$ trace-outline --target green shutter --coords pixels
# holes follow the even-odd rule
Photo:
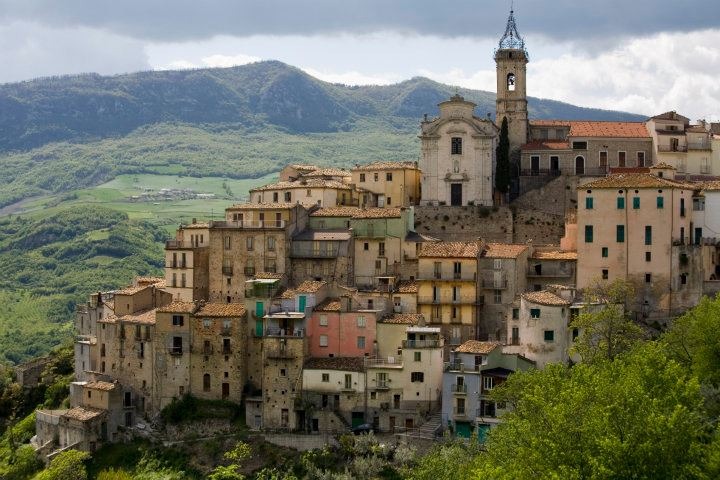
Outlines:
[[[633,200],[633,209],[639,209],[640,207],[640,197],[634,197]]]
[[[658,196],[657,199],[657,208],[659,209],[663,209],[664,207],[664,197],[660,196]]]
[[[260,318],[264,317],[264,306],[263,302],[256,302],[255,317]]]
[[[625,207],[625,198],[623,197],[618,197],[617,200],[617,209],[624,209]]]
[[[624,242],[625,234],[625,226],[623,225],[617,225],[616,230],[616,240],[619,244]]]
[[[602,247],[602,257],[608,257],[609,251],[608,247]]]
[[[593,209],[593,197],[586,197],[586,203],[585,201],[586,207],[586,209]]]
[[[646,226],[645,229],[645,245],[652,245],[652,226]]]
[[[585,242],[588,243],[592,243],[593,241],[593,226],[591,225],[586,225],[585,228]]]

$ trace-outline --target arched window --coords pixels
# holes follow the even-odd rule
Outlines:
[[[509,73],[507,76],[507,85],[508,91],[515,91],[515,85],[516,81],[514,73]]]
[[[203,375],[203,390],[206,391],[210,391],[210,374],[207,374],[207,373]]]
[[[584,170],[584,160],[585,160],[583,156],[577,156],[575,160],[575,174],[578,175],[582,175],[585,173]]]

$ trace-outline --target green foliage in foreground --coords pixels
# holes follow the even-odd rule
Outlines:
[[[29,219],[17,217],[0,219],[0,361],[16,363],[44,354],[70,337],[70,326],[68,322],[72,317],[76,303],[84,301],[89,294],[97,290],[112,289],[129,283],[135,275],[160,274],[162,265],[162,241],[166,235],[156,227],[142,222],[130,221],[126,214],[98,206],[68,208],[46,218]]]
[[[82,452],[75,450],[67,450],[54,457],[47,468],[34,477],[34,480],[87,480],[88,476],[84,462],[90,455],[86,452]]]

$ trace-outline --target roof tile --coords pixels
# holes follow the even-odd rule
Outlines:
[[[567,306],[571,304],[570,302],[555,294],[548,291],[543,290],[535,292],[528,292],[521,295],[526,300],[532,303],[549,306]]]
[[[419,257],[445,258],[476,258],[478,254],[479,248],[477,242],[438,242],[434,243],[422,243]]]
[[[488,243],[484,251],[483,256],[487,258],[512,259],[516,258],[528,249],[528,245],[524,244],[515,244],[493,243]]]
[[[489,354],[498,347],[502,346],[501,342],[487,341],[468,340],[456,348],[454,351],[460,353]]]

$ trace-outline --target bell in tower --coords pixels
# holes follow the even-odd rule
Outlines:
[[[527,143],[528,133],[528,116],[526,86],[526,68],[529,58],[524,41],[518,32],[513,10],[511,9],[505,31],[495,52],[497,83],[496,110],[496,124],[500,129],[503,119],[507,118],[508,122],[509,138],[511,157],[516,156],[521,146]]]

